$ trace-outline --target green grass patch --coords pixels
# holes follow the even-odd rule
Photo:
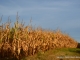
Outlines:
[[[55,49],[44,52],[39,52],[36,54],[32,56],[26,57],[25,60],[58,60],[56,59],[60,60],[61,58],[60,59],[57,57],[63,57],[63,60],[68,60],[66,59],[70,60],[74,60],[71,58],[67,58],[67,59],[64,57],[74,57],[74,58],[79,60],[79,58],[75,58],[75,56],[76,56],[80,57],[80,49],[78,48],[62,48],[58,49]]]

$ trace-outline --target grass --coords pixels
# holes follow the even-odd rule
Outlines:
[[[39,52],[36,54],[32,56],[25,57],[25,59],[24,60],[59,60],[62,59],[62,60],[75,60],[76,59],[76,60],[80,60],[80,53],[76,52],[79,51],[80,52],[80,49],[79,48],[60,48],[60,49],[53,49],[53,50],[46,51],[44,54],[43,52]],[[72,57],[73,57],[73,58]],[[78,58],[79,57],[79,58]],[[23,60],[23,59],[22,60]]]
[[[32,56],[36,54],[37,53],[39,54],[37,55],[39,59],[41,59],[41,55],[45,56],[44,53],[46,51],[59,48],[77,48],[78,44],[78,42],[77,42],[72,38],[68,35],[63,33],[59,30],[55,30],[57,31],[43,29],[40,27],[36,27],[35,29],[32,25],[24,26],[24,24],[19,22],[19,17],[17,12],[16,21],[14,24],[15,25],[11,27],[10,24],[11,26],[11,22],[9,20],[11,19],[8,19],[8,22],[1,25],[0,26],[0,58],[10,59],[14,58],[19,60],[23,57]],[[44,56],[42,59],[44,60]],[[55,50],[54,54],[56,52]],[[78,50],[77,52],[79,52]]]

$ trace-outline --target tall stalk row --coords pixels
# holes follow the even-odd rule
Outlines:
[[[29,25],[25,27],[24,28],[24,24],[20,23],[19,22],[19,18],[17,13],[16,21],[13,27],[10,27],[10,23],[9,21],[6,25],[2,24],[0,27],[0,58],[5,58],[3,57],[7,58],[5,57],[11,58],[15,58],[19,59],[24,56],[28,56],[33,55],[38,52],[40,51],[44,52],[51,49],[62,48],[76,48],[78,44],[75,40],[71,38],[67,35],[62,33],[62,32],[58,30],[59,31],[55,31],[45,30],[41,28],[35,28],[35,29],[31,26]]]

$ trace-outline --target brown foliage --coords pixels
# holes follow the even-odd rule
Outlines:
[[[19,59],[24,56],[34,55],[36,53],[40,51],[43,51],[44,52],[50,49],[61,48],[76,48],[78,44],[75,40],[69,37],[68,35],[64,34],[58,30],[59,31],[42,30],[44,29],[40,28],[33,29],[32,26],[28,26],[24,27],[23,26],[22,24],[19,24],[18,20],[17,23],[16,22],[13,28],[8,27],[10,26],[8,25],[6,25],[6,28],[2,27],[1,29],[0,27],[0,56],[1,58],[6,57],[11,58],[15,58]]]

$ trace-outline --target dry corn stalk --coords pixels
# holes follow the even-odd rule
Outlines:
[[[18,19],[19,20],[18,14],[16,20],[18,21],[15,23],[13,28],[10,28],[10,24],[9,23],[6,25],[5,25],[6,27],[1,27],[0,29],[2,28],[2,30],[0,30],[0,41],[1,41],[0,46],[0,57],[6,57],[5,53],[6,55],[7,53],[7,57],[15,57],[19,59],[20,57],[24,56],[33,55],[38,52],[41,51],[45,52],[46,51],[50,49],[59,48],[65,48],[63,47],[70,48],[76,48],[78,44],[75,40],[74,42],[74,39],[70,38],[68,35],[64,34],[58,30],[57,32],[49,30],[44,30],[40,27],[34,29],[32,26],[30,26],[22,27],[25,26],[21,24],[20,26]],[[9,52],[11,53],[8,53]]]

